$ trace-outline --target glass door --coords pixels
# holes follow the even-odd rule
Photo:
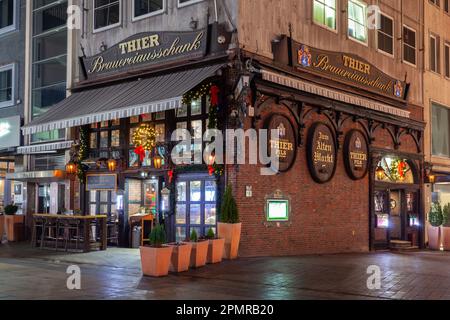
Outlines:
[[[217,188],[216,181],[212,178],[208,176],[207,177],[179,178],[176,184],[176,197],[175,220],[175,237],[177,242],[183,241],[190,236],[191,232],[195,229],[199,237],[204,236],[208,231],[210,227],[216,232],[217,214]]]
[[[395,190],[390,192],[390,200],[389,204],[390,208],[390,217],[389,224],[390,240],[403,240],[403,220],[402,218],[403,214],[402,192],[399,190]]]
[[[39,185],[38,186],[38,213],[42,213],[45,214],[50,213],[50,184],[41,184]]]

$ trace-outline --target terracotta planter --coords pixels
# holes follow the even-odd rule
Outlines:
[[[171,261],[169,270],[172,272],[183,272],[188,270],[189,269],[191,253],[192,249],[192,244],[190,243],[183,243],[178,245],[174,244],[170,244],[168,245],[173,247],[173,251],[171,257]]]
[[[171,246],[164,246],[160,248],[150,247],[140,247],[141,262],[143,274],[147,276],[159,277],[168,275],[171,258],[173,247]]]
[[[219,263],[222,261],[225,242],[225,239],[221,238],[222,239],[215,239],[209,240],[208,252],[207,257],[207,263],[212,264]]]
[[[430,225],[429,224],[427,228],[428,238],[428,245],[429,249],[436,250],[440,250],[440,246],[441,242],[440,241],[440,227],[434,227]]]
[[[233,224],[223,223],[218,223],[218,236],[225,239],[225,243],[223,257],[225,259],[236,259],[238,256],[239,242],[240,244],[241,228],[242,224],[240,223]]]
[[[5,220],[4,215],[0,215],[0,245],[3,238],[4,230]]]
[[[196,268],[201,267],[206,265],[207,254],[208,252],[209,241],[200,241],[198,242],[191,242],[192,246],[192,248],[190,260],[190,266],[194,268]]]
[[[23,224],[24,222],[24,216],[22,215],[6,215],[4,216],[5,222],[5,226],[7,237],[8,242],[13,242],[20,241],[21,237],[21,235],[17,227],[17,225]]]
[[[450,249],[450,227],[441,227],[441,235],[442,243],[444,250],[449,251]]]

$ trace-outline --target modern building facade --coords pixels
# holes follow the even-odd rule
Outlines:
[[[3,211],[4,206],[14,202],[18,203],[21,211],[22,196],[22,185],[6,179],[6,175],[15,171],[16,168],[20,169],[22,165],[22,160],[20,156],[16,156],[17,147],[21,145],[21,137],[20,128],[24,113],[24,94],[25,56],[25,9],[26,5],[25,1],[15,0],[0,1],[0,211]]]

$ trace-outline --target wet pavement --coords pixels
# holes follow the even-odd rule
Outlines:
[[[163,278],[155,278],[141,277],[139,250],[110,248],[105,252],[95,252],[84,254],[71,254],[33,249],[27,244],[12,245],[2,244],[0,248],[0,299],[192,299],[196,300],[273,299],[279,300],[302,299],[450,299],[450,253],[424,251],[404,253],[382,252],[375,253],[266,258],[241,258],[235,261],[225,261],[220,264],[207,266],[180,274],[173,274]],[[66,284],[69,276],[66,272],[69,265],[78,265],[81,270],[81,290],[68,290]],[[368,279],[373,273],[367,274],[369,266],[379,266],[381,285],[381,289],[369,289],[367,285]]]

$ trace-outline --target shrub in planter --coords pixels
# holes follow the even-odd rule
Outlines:
[[[223,258],[228,259],[236,259],[238,255],[238,251],[239,247],[241,232],[241,227],[242,225],[239,220],[239,215],[236,202],[232,194],[232,188],[230,184],[226,188],[222,201],[222,205],[220,209],[220,214],[218,226],[218,233],[219,237],[225,239],[225,245],[224,249]]]
[[[440,227],[443,221],[442,208],[439,203],[433,203],[428,216],[428,220],[429,224],[427,229],[428,237],[428,248],[435,250],[440,250],[441,243],[440,234]]]
[[[205,240],[200,240],[198,237],[197,232],[193,229],[190,236],[190,243],[192,244],[192,248],[190,262],[190,266],[196,268],[204,266],[206,263],[209,242]]]
[[[140,249],[142,271],[144,275],[157,277],[164,276],[168,275],[171,258],[173,247],[171,246],[165,245],[166,241],[166,234],[163,226],[158,224],[152,230],[149,237],[150,246],[141,246]]]
[[[449,203],[444,206],[444,207],[442,211],[442,220],[441,235],[441,239],[442,245],[444,250],[450,250],[450,203]]]
[[[207,263],[212,264],[221,262],[223,258],[223,254],[225,242],[225,239],[221,238],[223,239],[216,238],[215,234],[212,228],[210,228],[207,233],[206,237],[209,241],[208,251],[207,258]]]
[[[169,270],[172,272],[183,272],[188,270],[190,265],[190,260],[192,248],[192,243],[173,243],[168,245],[173,246],[173,250],[171,258],[171,262]]]

